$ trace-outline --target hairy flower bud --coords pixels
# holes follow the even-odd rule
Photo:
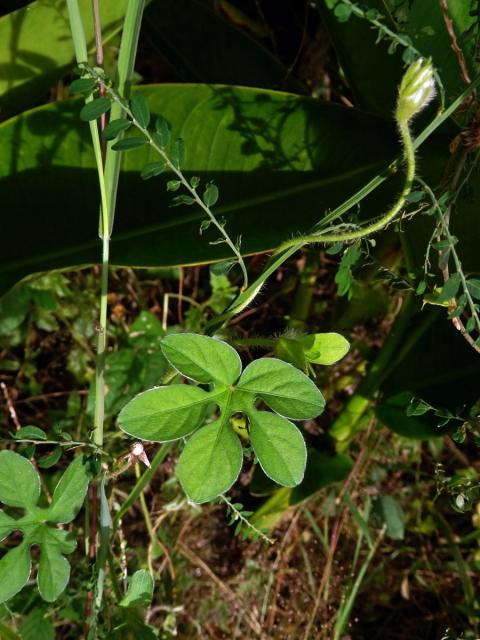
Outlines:
[[[397,121],[402,122],[406,122],[419,112],[431,101],[435,94],[435,83],[432,64],[430,60],[420,58],[410,66],[404,75],[400,85],[396,114]]]

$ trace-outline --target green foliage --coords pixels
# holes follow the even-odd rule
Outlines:
[[[188,441],[179,461],[178,476],[188,496],[195,502],[207,502],[228,490],[238,477],[242,463],[242,446],[230,422],[231,417],[237,413],[243,413],[248,421],[252,447],[264,471],[278,483],[287,486],[294,486],[301,481],[305,469],[306,451],[303,438],[297,428],[285,418],[300,420],[313,418],[323,411],[325,403],[322,395],[309,379],[289,364],[270,358],[265,358],[252,362],[241,375],[241,364],[238,354],[226,343],[209,337],[192,334],[172,334],[162,340],[162,350],[173,367],[181,374],[197,382],[210,384],[212,389],[208,392],[194,386],[174,385],[152,389],[134,398],[121,412],[118,419],[119,427],[127,433],[144,440],[167,441],[183,437],[199,429]],[[212,401],[220,409],[220,418],[200,429]],[[255,403],[260,400],[280,415],[259,411]]]
[[[132,576],[129,583],[127,592],[123,599],[119,602],[119,606],[126,607],[146,607],[150,605],[153,597],[154,582],[150,572],[143,570],[137,570]]]
[[[331,332],[329,333],[321,333],[306,335],[288,335],[280,337],[276,345],[276,353],[278,357],[289,362],[306,371],[308,364],[329,365],[335,364],[347,354],[350,348],[349,342],[341,335],[337,333]]]
[[[24,510],[24,516],[15,519],[0,509],[0,538],[3,539],[13,532],[19,530],[24,534],[20,544],[6,552],[0,560],[0,602],[5,602],[21,590],[28,580],[31,569],[30,547],[38,544],[40,548],[40,558],[37,577],[38,588],[42,598],[48,602],[54,602],[64,590],[69,580],[70,566],[64,555],[72,552],[76,546],[76,541],[64,530],[49,526],[49,524],[66,524],[75,518],[83,503],[89,482],[89,473],[81,456],[77,457],[69,466],[62,476],[55,489],[50,505],[46,507],[36,506],[40,495],[40,480],[37,472],[31,462],[14,452],[6,450],[0,452],[0,501],[8,507],[16,507]]]

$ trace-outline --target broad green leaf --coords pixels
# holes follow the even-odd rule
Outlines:
[[[177,468],[177,474],[183,488],[188,496],[193,502],[200,503],[207,502],[226,492],[238,478],[242,464],[242,447],[238,437],[230,427],[229,423],[218,420],[199,430],[191,437],[181,455]]]
[[[161,346],[163,352],[171,364],[183,375],[199,382],[207,383],[214,381],[228,385],[234,383],[241,374],[241,361],[237,352],[225,342],[210,337],[193,334],[171,334],[163,339]]]
[[[119,605],[123,607],[146,607],[150,605],[153,597],[154,582],[152,576],[148,570],[138,570],[132,576],[129,583],[127,593],[124,598],[120,601]]]
[[[151,389],[138,395],[123,408],[118,417],[118,424],[123,431],[131,436],[146,440],[164,442],[178,439],[189,434],[202,424],[210,399],[208,393],[197,387],[185,385],[173,385]]]
[[[35,426],[28,425],[19,429],[15,434],[15,438],[18,439],[44,440],[48,439],[45,431]]]
[[[24,540],[21,544],[8,551],[0,560],[0,603],[7,601],[22,589],[29,579],[31,568],[31,561],[29,544]]]
[[[54,603],[67,586],[70,575],[70,565],[68,561],[62,554],[58,547],[55,543],[44,542],[41,546],[40,560],[38,570],[37,581],[40,594],[45,601]]]
[[[24,617],[20,625],[20,631],[22,640],[55,640],[55,628],[44,609],[38,608],[34,608],[28,615]]]
[[[292,419],[299,420],[314,418],[322,412],[325,406],[325,401],[321,393],[312,381],[305,375],[290,364],[271,358],[262,358],[251,363],[244,371],[239,381],[238,388],[248,392],[262,399],[272,409],[281,415]]]
[[[265,474],[279,484],[289,487],[297,486],[302,480],[304,475],[307,455],[304,438],[296,426],[287,420],[271,412],[250,412],[250,436],[253,449]]]
[[[31,506],[35,505],[40,495],[40,483],[38,474],[30,461],[15,452],[7,450],[0,451],[0,501],[9,506],[20,507]]]
[[[391,538],[397,540],[402,540],[405,536],[405,515],[402,508],[396,499],[391,496],[381,496],[374,504],[374,510],[382,523],[386,525],[386,535]]]
[[[22,110],[38,103],[40,98],[46,96],[51,88],[75,66],[75,61],[65,0],[36,0],[27,6],[0,18],[0,119],[7,118]],[[117,0],[113,2],[101,2],[100,8],[103,42],[107,43],[121,28],[127,2],[126,0]],[[92,8],[90,0],[78,0],[85,28],[89,52],[93,52],[95,48]]]
[[[144,128],[148,128],[150,120],[150,114],[148,105],[144,95],[140,93],[135,93],[131,100],[130,107],[132,111],[134,117],[140,125]]]
[[[89,474],[82,455],[76,457],[63,474],[54,491],[51,503],[48,510],[48,521],[58,523],[68,523],[74,519],[83,505],[89,482]]]
[[[286,94],[245,88],[183,85],[163,85],[138,89],[146,96],[153,115],[161,113],[171,124],[173,138],[183,137],[190,152],[183,170],[201,178],[204,184],[212,180],[221,187],[221,200],[215,208],[219,218],[224,217],[231,238],[242,236],[242,252],[267,251],[288,237],[310,229],[328,210],[338,205],[386,165],[399,150],[395,128],[357,111]],[[87,125],[79,120],[81,100],[65,101],[38,108],[0,126],[0,185],[4,210],[22,211],[22,216],[5,216],[1,228],[5,238],[22,238],[22,242],[7,242],[0,255],[0,291],[31,272],[98,262],[98,199],[97,176]],[[170,209],[170,196],[154,181],[141,182],[140,173],[146,163],[161,160],[147,144],[124,155],[115,228],[111,243],[112,265],[165,266],[231,259],[231,251],[224,245],[210,245],[218,236],[212,227],[199,237],[199,226],[205,214],[197,206],[187,210]],[[397,187],[393,182],[366,202],[368,215],[375,216],[389,203]],[[49,229],[39,214],[38,206],[49,215]],[[248,125],[248,138],[239,122]],[[165,173],[165,182],[173,178],[172,173]],[[35,204],[29,194],[36,193]]]
[[[85,121],[90,121],[94,120],[98,118],[109,110],[110,110],[112,102],[110,98],[104,97],[99,97],[88,103],[84,105],[80,112],[80,118]]]
[[[0,541],[1,541],[18,528],[15,520],[8,515],[2,510],[0,508]]]
[[[118,118],[107,123],[104,129],[101,133],[101,137],[106,140],[111,140],[117,137],[119,133],[128,130],[131,126],[131,122],[125,118]]]
[[[323,365],[330,365],[335,363],[344,357],[348,353],[350,346],[349,342],[340,334],[331,332],[333,333],[319,333],[311,335],[303,336],[299,339],[305,351],[306,359],[310,362]]]

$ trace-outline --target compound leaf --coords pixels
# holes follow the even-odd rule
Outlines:
[[[322,394],[311,380],[296,368],[289,364],[273,358],[262,358],[253,362],[246,368],[239,381],[238,388],[248,392],[260,398],[273,410],[285,417],[298,420],[309,419],[317,416],[324,410],[325,402]]]
[[[242,447],[238,438],[226,421],[218,420],[201,429],[191,437],[181,455],[177,469],[177,474],[183,488],[190,499],[197,503],[204,503],[212,500],[229,489],[237,479],[242,465]]]
[[[210,402],[208,393],[197,387],[184,385],[172,385],[152,389],[138,395],[123,408],[118,417],[118,424],[123,431],[132,436],[145,440],[164,442],[178,439],[189,434],[202,424],[209,401]]]
[[[172,365],[183,375],[197,381],[206,383],[214,381],[226,384],[233,384],[241,374],[241,361],[237,352],[226,343],[210,337],[193,334],[172,334],[163,339],[161,347],[164,354]]]
[[[5,450],[0,453],[0,500],[7,505],[17,507],[25,507],[31,505],[35,505],[40,495],[40,483],[38,475],[31,462],[22,456],[12,451]]]
[[[284,418],[269,412],[255,412],[248,414],[251,420],[250,435],[252,446],[260,464],[266,475],[279,484],[289,487],[297,486],[303,480],[306,464],[306,447],[304,439],[297,427]]]

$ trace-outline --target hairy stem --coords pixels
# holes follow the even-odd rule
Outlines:
[[[395,203],[382,217],[375,221],[358,229],[341,233],[321,233],[303,236],[299,238],[295,238],[282,244],[279,248],[280,251],[300,243],[304,244],[317,242],[318,243],[329,243],[346,242],[363,238],[371,235],[381,230],[394,220],[403,207],[410,192],[415,175],[415,156],[412,137],[408,125],[407,121],[400,121],[398,124],[405,151],[405,156],[407,167],[405,180],[403,190]]]

